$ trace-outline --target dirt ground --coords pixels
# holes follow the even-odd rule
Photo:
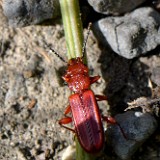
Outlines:
[[[63,151],[67,146],[73,144],[73,133],[59,126],[58,120],[62,118],[65,107],[68,105],[68,98],[71,93],[66,84],[62,81],[61,76],[65,73],[66,65],[57,57],[53,53],[49,53],[47,45],[51,45],[59,54],[67,60],[64,33],[63,29],[61,24],[57,24],[48,26],[31,26],[23,28],[11,28],[7,26],[4,17],[1,17],[0,26],[0,94],[0,159],[5,160],[26,160],[30,159],[34,160],[61,159]],[[91,75],[101,75],[101,79],[95,84],[91,86],[96,94],[104,94],[108,96],[108,106],[106,102],[100,102],[100,107],[105,114],[110,114],[114,115],[123,112],[127,103],[142,96],[149,97],[151,98],[152,94],[152,87],[148,84],[154,68],[160,65],[159,48],[143,57],[137,58],[130,60],[125,59],[112,52],[109,48],[102,46],[98,43],[92,32],[91,33],[86,48],[88,59],[88,64]],[[145,159],[149,158],[157,160],[160,153],[159,131],[156,131],[155,135],[150,138],[140,150],[136,152],[135,159]],[[112,155],[108,156],[113,160]],[[84,35],[86,34],[86,30],[84,30]]]

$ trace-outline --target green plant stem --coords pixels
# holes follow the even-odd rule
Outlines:
[[[82,57],[83,38],[83,33],[81,20],[80,15],[79,4],[78,0],[61,0],[59,1],[60,3],[61,11],[63,24],[64,28],[66,42],[67,48],[67,53],[68,59],[79,57]],[[94,160],[95,158],[96,157],[92,155],[85,152],[79,143],[76,136],[76,160]]]
[[[79,4],[77,0],[59,0],[60,4],[62,17],[64,28],[66,41],[67,49],[67,53],[68,59],[74,58],[77,57],[82,57],[82,53],[83,39],[82,25],[80,15],[79,8]]]
[[[77,138],[77,136],[75,140],[76,142],[76,160],[95,160],[96,159],[96,155],[94,155],[90,154],[83,150],[83,149],[79,143]]]

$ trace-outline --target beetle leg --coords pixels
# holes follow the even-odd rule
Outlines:
[[[71,112],[71,106],[69,104],[65,109],[64,115],[65,114],[66,115]]]
[[[107,100],[107,97],[104,95],[95,95],[97,101]]]
[[[116,120],[112,117],[108,116],[110,117],[104,116],[102,116],[102,119],[108,123],[113,124],[117,124]]]
[[[100,77],[101,76],[99,76],[93,76],[95,77],[90,77],[90,83],[92,84],[96,82],[96,80],[97,82]]]
[[[59,124],[61,125],[71,123],[72,122],[72,118],[70,117],[66,117],[62,118],[60,121],[59,119]]]
[[[119,128],[122,134],[125,139],[128,139],[122,128],[118,122],[112,117],[108,116],[110,117],[104,116],[102,116],[102,119],[108,123],[117,125]]]
[[[72,122],[72,118],[70,117],[64,117],[66,118],[61,118],[63,119],[59,120],[59,124],[63,127],[73,132],[75,132],[75,130],[64,125],[65,124],[71,123]]]

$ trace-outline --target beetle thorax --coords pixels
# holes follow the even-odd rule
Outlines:
[[[66,73],[63,77],[63,79],[67,82],[70,89],[71,90],[77,93],[81,92],[89,88],[90,84],[90,80],[88,72],[89,72],[87,66],[84,65],[81,58],[76,58],[78,59],[71,59],[69,62],[68,68]]]

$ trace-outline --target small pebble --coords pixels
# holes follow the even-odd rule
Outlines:
[[[59,2],[58,0],[31,0],[33,1],[25,0],[5,0],[2,5],[4,13],[4,15],[8,18],[9,24],[10,25],[14,27],[22,27],[26,26],[40,23],[44,21],[45,20],[55,18],[60,15],[60,11]]]
[[[152,8],[148,7],[143,7],[145,8],[140,8],[135,10],[132,12],[121,17],[113,17],[113,16],[102,19],[99,20],[94,26],[94,32],[97,38],[105,45],[109,45],[112,49],[115,52],[121,56],[122,56],[128,59],[131,59],[138,56],[143,55],[156,48],[160,43],[160,34],[159,30],[160,22],[160,14]]]
[[[115,118],[119,124],[121,126],[119,127],[118,125],[113,125],[108,128],[107,133],[107,140],[108,144],[112,146],[113,149],[117,156],[123,160],[127,160],[131,158],[131,157],[140,146],[153,134],[157,127],[157,122],[154,117],[151,114],[147,113],[137,112],[131,111],[127,111],[129,112],[124,112],[126,113],[116,115]],[[121,131],[120,127],[122,128],[122,130]]]
[[[132,10],[144,2],[146,1],[144,0],[134,0],[130,1],[126,0],[98,0],[99,1],[95,0],[88,0],[88,2],[94,9],[96,11],[103,14],[111,14],[116,15],[128,12]]]

